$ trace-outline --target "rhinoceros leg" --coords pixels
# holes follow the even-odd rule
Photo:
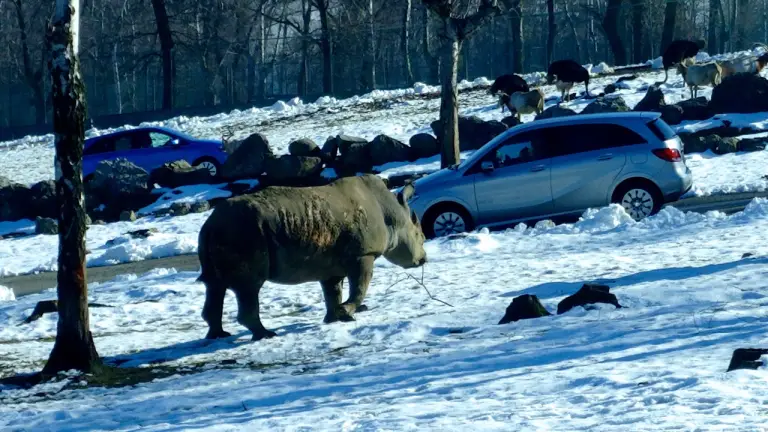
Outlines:
[[[209,326],[209,330],[205,339],[213,339],[229,337],[231,334],[223,330],[222,321],[223,307],[226,291],[226,287],[211,283],[205,283],[206,289],[206,293],[205,302],[203,307],[202,316]]]
[[[341,307],[342,299],[342,288],[343,278],[339,278],[321,281],[326,308],[326,315],[324,319],[324,323],[328,324],[339,321],[347,322],[354,321],[353,317],[346,309]]]
[[[252,340],[256,341],[277,336],[275,332],[266,329],[263,325],[260,319],[259,308],[259,292],[264,282],[247,285],[233,286],[233,291],[235,292],[238,303],[238,314],[237,319],[239,323],[249,329],[252,333]]]
[[[350,268],[349,272],[350,292],[348,300],[342,304],[342,307],[350,313],[348,314],[354,314],[363,304],[372,275],[375,257],[369,256],[365,256],[358,260],[355,265]]]

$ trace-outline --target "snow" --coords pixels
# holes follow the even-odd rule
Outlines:
[[[15,295],[13,289],[0,285],[0,302],[8,302],[16,300]]]
[[[13,233],[33,233],[35,230],[35,222],[30,220],[22,220],[13,222],[5,221],[0,221],[0,236],[7,235]]]
[[[232,196],[232,192],[225,190],[221,190],[228,184],[224,183],[223,184],[207,185],[198,185],[182,186],[166,192],[155,202],[141,209],[136,213],[139,215],[146,215],[168,209],[175,203],[186,203],[191,204],[197,202],[208,201],[220,198],[228,198]]]
[[[430,299],[417,281],[423,277],[420,269],[406,271],[378,259],[366,303],[371,308],[351,323],[321,324],[325,311],[318,283],[286,286],[267,283],[261,293],[261,311],[265,326],[278,332],[277,338],[250,343],[250,334],[236,323],[236,301],[230,292],[225,300],[224,327],[235,336],[219,341],[202,340],[207,328],[200,316],[205,289],[195,280],[199,273],[160,269],[141,275],[123,275],[109,282],[89,286],[90,301],[113,307],[90,308],[92,333],[100,356],[123,367],[171,368],[170,375],[130,386],[81,388],[88,378],[72,372],[28,390],[0,388],[0,430],[129,430],[140,425],[143,430],[460,430],[499,431],[727,430],[756,431],[765,428],[768,370],[725,372],[734,348],[768,346],[768,287],[768,200],[756,199],[741,214],[686,214],[670,208],[642,222],[635,222],[616,206],[590,211],[577,224],[535,228],[519,227],[498,233],[480,232],[456,239],[438,239],[425,244],[429,259],[422,281],[434,296],[454,307]],[[0,376],[39,371],[51,350],[56,330],[56,313],[20,326],[37,301],[54,297],[53,290],[0,304],[0,343]],[[534,293],[553,314],[559,302],[586,282],[607,283],[624,308],[603,305],[501,326],[496,325],[513,296]]]

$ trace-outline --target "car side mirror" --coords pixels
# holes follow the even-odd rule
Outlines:
[[[494,163],[491,161],[485,161],[481,162],[481,171],[487,174],[493,172],[495,169]]]

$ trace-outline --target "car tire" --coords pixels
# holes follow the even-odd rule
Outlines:
[[[429,239],[468,232],[474,230],[474,224],[472,219],[468,212],[461,206],[454,204],[444,204],[433,207],[427,211],[422,222],[422,229],[425,235]]]
[[[621,205],[625,210],[635,221],[639,221],[659,212],[663,203],[663,199],[659,190],[654,184],[649,181],[636,180],[623,183],[614,191],[612,202]]]
[[[214,159],[210,158],[203,158],[196,161],[193,165],[195,167],[203,167],[207,169],[212,177],[218,177],[220,174],[220,170],[221,168],[219,162]]]

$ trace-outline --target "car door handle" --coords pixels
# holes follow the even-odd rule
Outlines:
[[[544,165],[538,165],[533,167],[532,167],[530,171],[533,172],[537,172],[542,171],[546,169],[546,166]]]
[[[609,160],[613,158],[613,155],[609,153],[610,154],[605,154],[598,157],[599,162],[600,161]]]

